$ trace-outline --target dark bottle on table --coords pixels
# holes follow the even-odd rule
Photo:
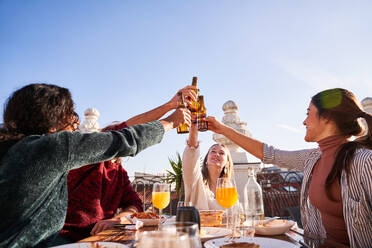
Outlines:
[[[200,231],[200,219],[199,212],[195,207],[191,206],[183,206],[177,208],[176,219],[177,222],[190,222],[197,223]]]
[[[177,127],[177,133],[189,133],[189,126],[186,124],[181,124],[181,125]],[[178,92],[178,107],[176,108],[186,108],[184,101],[182,92]]]
[[[204,102],[204,98],[201,94],[198,98],[198,110],[196,114],[196,120],[198,131],[203,132],[208,130],[208,123],[205,119],[207,115],[207,113]]]

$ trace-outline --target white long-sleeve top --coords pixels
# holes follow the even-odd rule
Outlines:
[[[200,210],[225,210],[216,201],[214,193],[210,190],[208,186],[204,184],[202,175],[201,171],[200,160],[200,151],[199,146],[196,148],[186,145],[183,155],[182,159],[183,179],[185,190],[185,201],[192,202],[195,207]]]

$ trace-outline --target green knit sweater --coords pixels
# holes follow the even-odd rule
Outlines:
[[[158,120],[145,124],[137,125],[120,130],[103,133],[98,133],[83,134],[79,132],[69,132],[65,131],[47,135],[34,135],[24,138],[10,148],[0,161],[0,247],[48,247],[63,227],[68,202],[66,178],[69,170],[88,164],[92,164],[118,157],[134,156],[144,149],[161,141],[164,134],[163,126]]]

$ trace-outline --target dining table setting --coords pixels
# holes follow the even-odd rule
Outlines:
[[[58,246],[58,248],[182,248],[237,248],[241,247],[248,248],[318,248],[336,247],[345,248],[348,247],[331,240],[320,240],[316,237],[305,235],[303,229],[299,228],[295,221],[276,217],[266,217],[261,214],[252,216],[252,212],[248,211],[239,202],[234,181],[219,180],[217,187],[216,200],[226,210],[198,210],[191,202],[179,201],[177,205],[177,211],[175,216],[163,215],[162,210],[168,206],[170,201],[170,186],[166,184],[156,183],[153,188],[152,197],[152,206],[158,209],[158,213],[150,212],[133,213],[121,219],[120,223],[115,224],[110,228],[72,244]]]
[[[319,247],[335,247],[346,248],[347,246],[331,240],[321,240],[304,235],[303,229],[295,227],[293,228],[289,228],[285,233],[274,235],[263,235],[255,233],[253,238],[244,237],[232,238],[231,233],[223,227],[201,227],[201,235],[200,240],[203,248],[221,247],[221,244],[235,243],[244,242],[258,244],[260,248],[271,247],[273,248],[278,247],[314,248]],[[83,248],[82,244],[87,244],[87,247],[118,247],[126,248],[137,247],[139,237],[141,236],[141,233],[159,230],[159,226],[145,226],[135,230],[133,223],[128,222],[103,231],[95,235],[79,241],[79,247]],[[174,219],[176,216],[171,216],[170,220]],[[207,229],[207,232],[202,232]]]
[[[251,238],[245,237],[232,237],[232,232],[222,225],[222,227],[201,227],[199,236],[201,244],[205,247],[221,247],[217,245],[221,242],[226,244],[229,239],[233,242],[239,242],[247,240],[253,243],[258,240],[259,243],[278,244],[278,247],[284,247],[279,245],[287,244],[285,247],[302,247],[300,243],[294,239],[289,238],[285,233],[277,235],[263,235],[255,234],[255,237]],[[80,243],[103,242],[111,242],[126,245],[121,247],[136,247],[136,244],[141,235],[146,232],[163,230],[163,228],[157,225],[144,226],[138,229],[134,225],[128,221],[127,223],[120,224],[110,229],[101,232],[96,235],[87,238],[80,241]],[[171,225],[176,218],[176,216],[170,216],[162,225],[164,226]],[[295,233],[291,233],[292,236],[300,235]],[[303,232],[300,228],[298,231]],[[269,246],[273,248],[277,246]]]
[[[278,228],[260,228],[266,231],[264,235],[255,233],[253,237],[244,236],[242,237],[233,237],[232,232],[226,228],[225,223],[220,227],[201,227],[199,236],[202,247],[209,248],[219,247],[231,243],[251,243],[260,245],[261,248],[270,247],[274,248],[277,247],[307,247],[317,247],[310,245],[310,241],[305,241],[307,237],[303,235],[303,230],[299,228],[283,228],[288,230],[278,234]],[[95,247],[94,244],[101,244],[103,247],[137,247],[139,239],[143,233],[162,230],[162,229],[159,225],[153,226],[154,225],[147,226],[147,225],[137,229],[134,224],[132,224],[129,220],[125,223],[119,224],[114,227],[101,232],[95,235],[79,241],[80,245],[84,243],[91,245],[87,247]],[[172,225],[177,216],[170,216],[162,225]],[[124,245],[122,246],[118,246],[118,244]],[[271,235],[272,232],[276,235]]]

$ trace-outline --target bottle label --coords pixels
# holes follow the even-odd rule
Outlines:
[[[206,116],[206,114],[196,114],[196,122],[198,130],[199,131],[207,131],[208,129],[208,125],[207,121],[204,120],[204,119]]]

